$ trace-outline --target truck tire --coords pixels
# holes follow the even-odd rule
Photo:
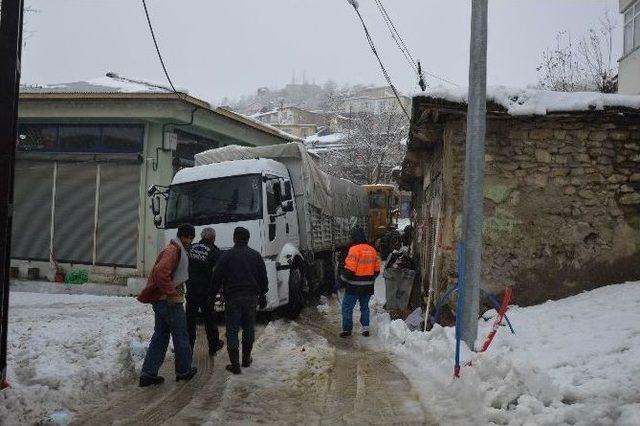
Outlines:
[[[295,319],[299,316],[304,305],[305,298],[304,295],[304,275],[302,271],[299,267],[293,267],[291,270],[289,280],[289,302],[284,308],[284,315],[290,319]]]

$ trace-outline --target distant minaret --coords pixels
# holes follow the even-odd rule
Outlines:
[[[307,84],[306,75],[306,71],[307,70],[303,71],[303,77],[302,84],[305,85]]]
[[[294,69],[292,72],[292,77],[291,84],[294,85],[296,84],[296,74]]]

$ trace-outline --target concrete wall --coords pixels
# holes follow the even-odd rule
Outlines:
[[[514,287],[515,302],[524,305],[562,297],[601,285],[640,279],[640,135],[640,123],[614,116],[607,118],[595,114],[591,117],[489,118],[485,162],[486,168],[482,287],[493,292],[498,292],[508,285]],[[465,121],[462,117],[447,119],[443,132],[433,139],[435,147],[430,153],[425,153],[423,190],[414,198],[423,217],[419,249],[422,259],[430,259],[429,229],[437,215],[428,213],[437,198],[437,178],[442,177],[441,236],[442,245],[437,286],[441,290],[455,282],[455,253],[445,247],[452,246],[460,239],[462,210],[465,138]]]
[[[637,49],[631,52],[619,62],[619,94],[637,95],[640,94],[640,49]]]

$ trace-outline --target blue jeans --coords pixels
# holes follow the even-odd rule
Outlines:
[[[154,332],[149,345],[142,368],[142,375],[155,377],[164,361],[170,337],[172,338],[175,354],[175,369],[176,375],[183,375],[189,372],[191,368],[192,358],[192,350],[189,343],[189,339],[187,331],[186,316],[183,304],[170,304],[165,301],[153,303],[155,322]]]
[[[368,294],[356,295],[346,292],[344,296],[342,304],[342,330],[345,331],[351,332],[353,328],[353,310],[357,302],[359,302],[361,315],[360,322],[363,327],[369,327],[370,317],[369,301],[372,296]]]

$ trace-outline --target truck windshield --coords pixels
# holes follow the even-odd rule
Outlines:
[[[386,193],[382,192],[371,192],[369,195],[369,202],[370,206],[368,206],[372,209],[383,209],[387,207],[387,203],[386,200],[387,196]]]
[[[245,175],[220,178],[181,184],[171,186],[167,205],[166,224],[167,228],[174,228],[183,223],[189,223],[193,225],[200,225],[258,219],[262,217],[262,182],[261,175]]]

